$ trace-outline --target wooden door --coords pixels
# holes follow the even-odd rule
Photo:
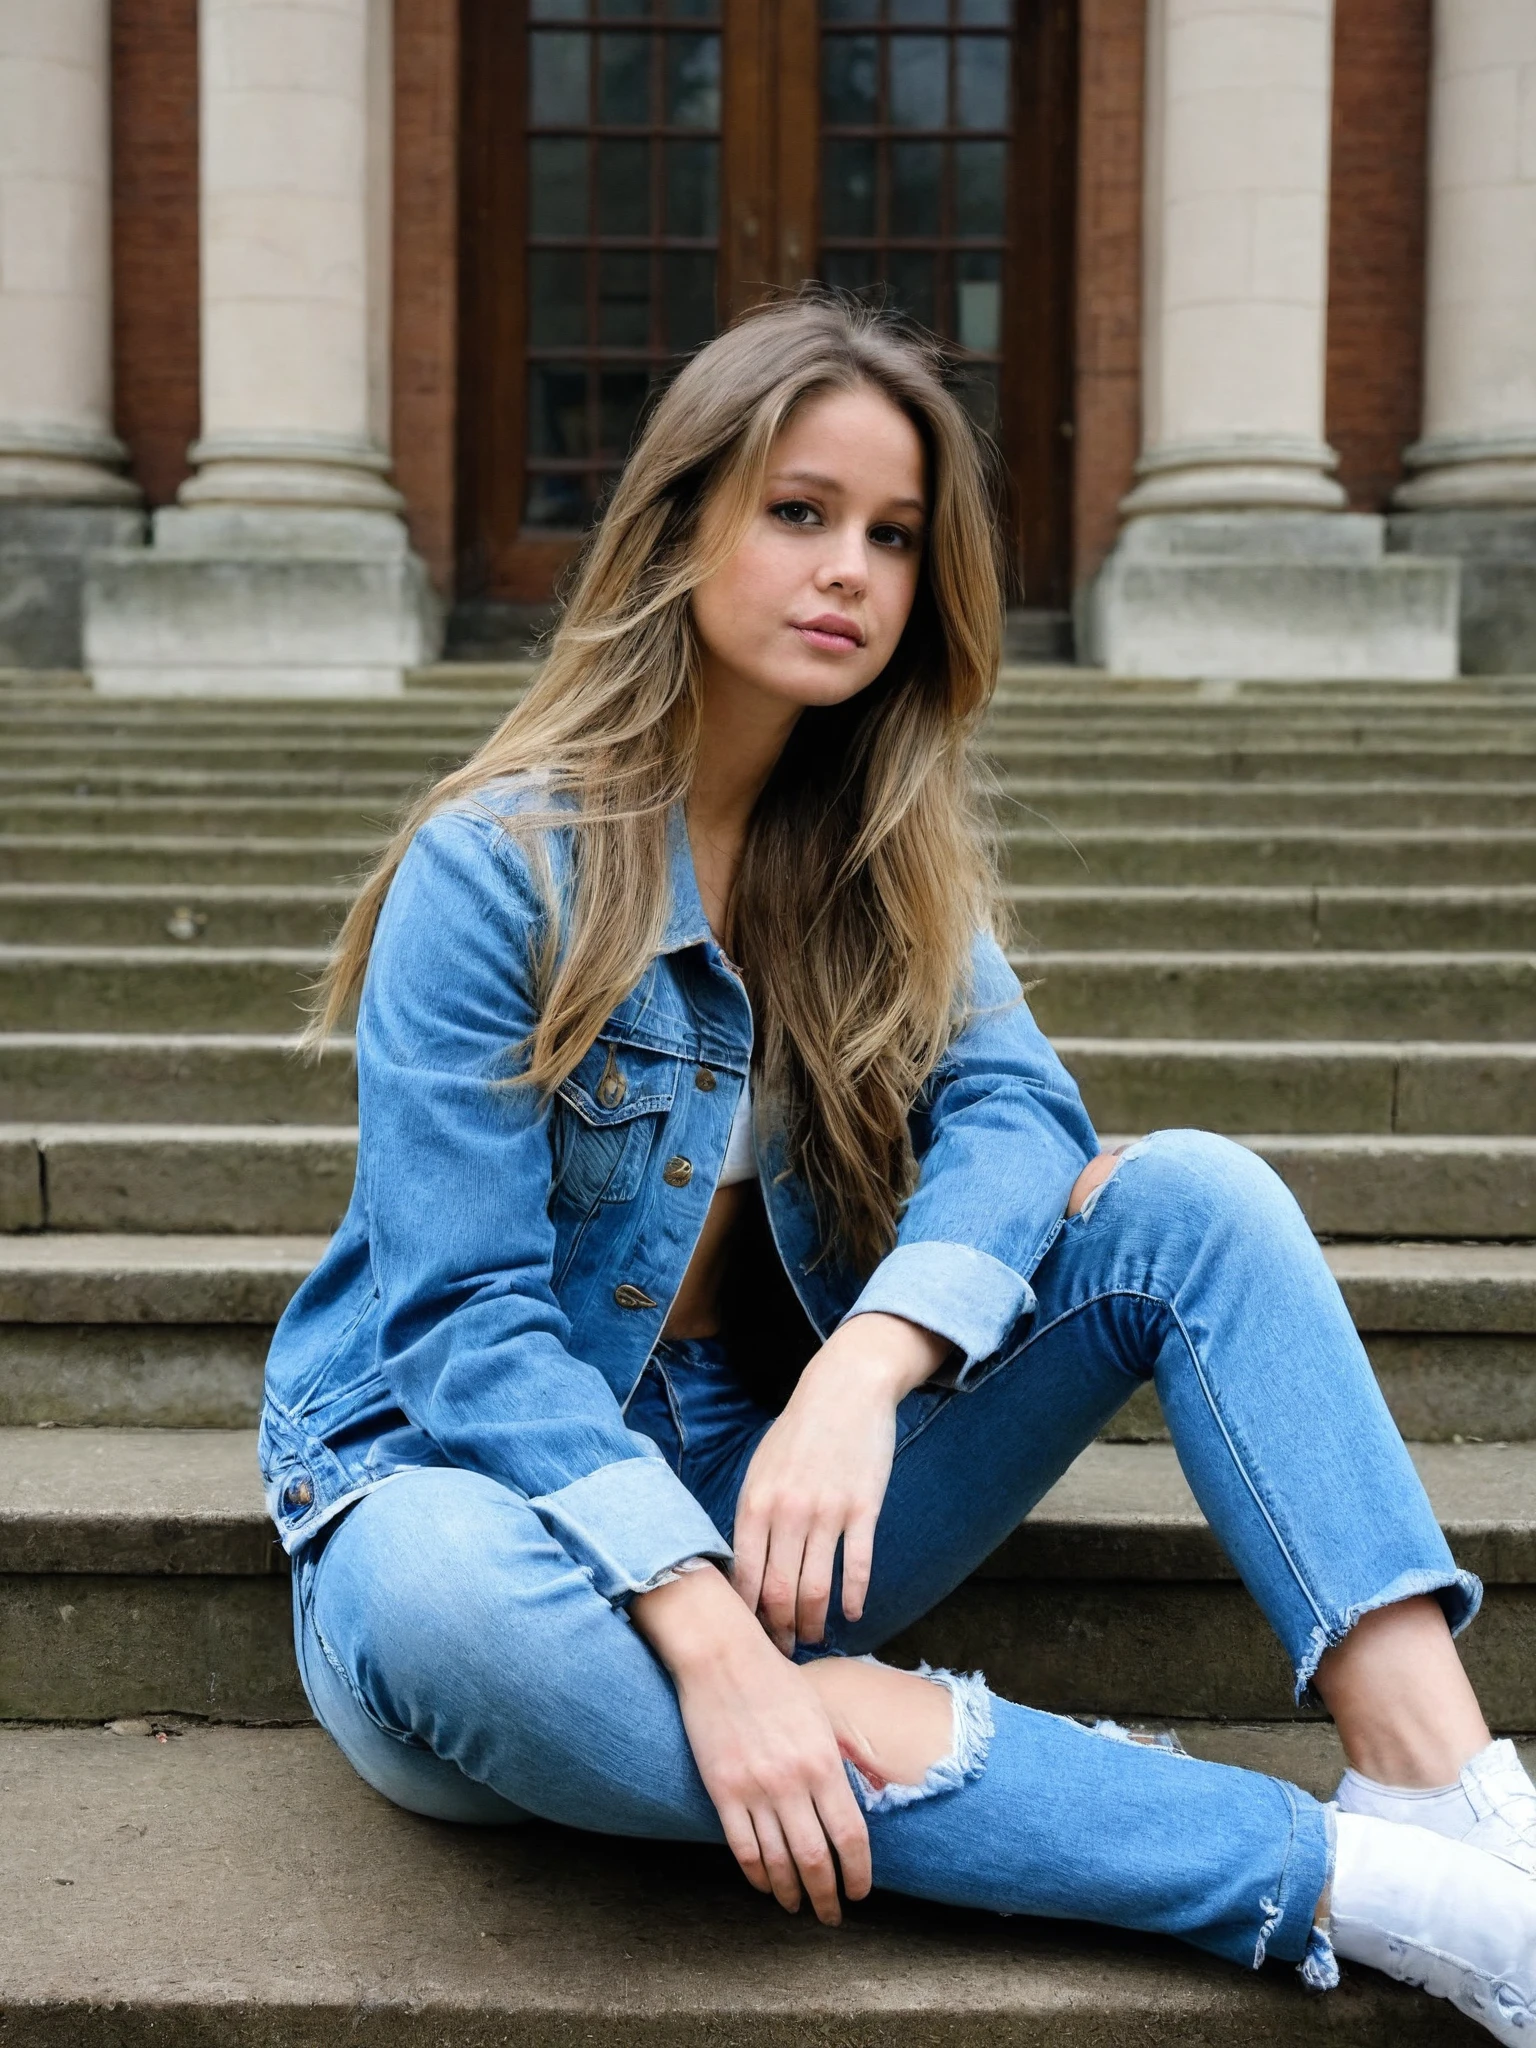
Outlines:
[[[963,400],[1001,447],[1011,556],[1028,603],[1065,602],[1069,513],[1071,114],[1075,67],[1072,0],[464,0],[458,553],[460,599],[544,601],[621,461],[650,389],[724,320],[770,291],[813,275],[904,309],[951,343]]]

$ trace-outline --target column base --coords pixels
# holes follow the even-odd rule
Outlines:
[[[82,505],[0,499],[0,668],[75,669],[82,667],[82,591],[87,559],[97,550],[130,550],[143,538],[144,518],[138,510],[104,505]]]
[[[214,507],[195,510],[169,508],[155,517],[155,546],[139,555],[108,554],[92,562],[85,589],[84,655],[96,689],[106,695],[375,696],[401,692],[406,670],[435,659],[441,642],[440,608],[422,561],[411,552],[400,520],[382,513]]]
[[[1458,564],[1385,554],[1381,519],[1344,513],[1209,512],[1135,518],[1127,525],[1083,601],[1081,639],[1088,661],[1125,675],[1269,680],[1446,679],[1458,674]]]
[[[1428,555],[1456,558],[1460,563],[1460,628],[1462,669],[1468,674],[1536,674],[1536,504],[1524,507],[1404,510],[1388,517],[1388,546],[1408,557]]]

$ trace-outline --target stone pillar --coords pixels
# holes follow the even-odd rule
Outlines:
[[[141,531],[137,489],[119,473],[125,452],[112,433],[111,336],[109,0],[5,0],[0,7],[0,666],[72,667],[79,662],[81,557],[93,547],[130,544]]]
[[[375,693],[400,689],[405,668],[435,655],[438,611],[421,562],[410,550],[388,466],[392,81],[390,0],[202,0],[199,17],[201,110],[202,424],[179,504],[155,515],[153,548],[142,560],[102,559],[92,569],[85,648],[98,688],[112,692]]]
[[[1332,0],[1149,0],[1144,214],[1143,449],[1120,537],[1088,600],[1086,625],[1090,656],[1124,672],[1231,676],[1442,675],[1455,673],[1454,568],[1384,559],[1382,521],[1347,514],[1323,427],[1333,22]]]
[[[1435,0],[1431,122],[1424,435],[1405,455],[1413,476],[1397,495],[1392,544],[1462,559],[1462,663],[1472,672],[1536,671],[1536,9],[1531,0]]]

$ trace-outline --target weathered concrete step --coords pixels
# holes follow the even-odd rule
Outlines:
[[[1165,1037],[1434,1038],[1483,1042],[1527,1041],[1536,1015],[1536,955],[1524,953],[1379,953],[1317,951],[1301,954],[1238,952],[1040,952],[1016,956],[1038,1019],[1047,1033]],[[302,996],[323,967],[324,953],[300,949],[175,946],[125,948],[0,945],[0,1031],[86,1030],[293,1031],[299,1027]]]
[[[1124,830],[1096,826],[1067,831],[1059,827],[1006,825],[1002,835],[1005,876],[1015,884],[1043,884],[1368,887],[1522,885],[1536,882],[1536,830],[1471,828],[1335,829],[1147,826]]]
[[[339,880],[350,881],[371,864],[384,842],[384,835],[315,839],[188,838],[171,835],[114,838],[87,834],[0,834],[0,883],[170,883],[184,887],[217,884],[334,886]]]
[[[1471,1041],[1529,1041],[1536,1016],[1536,955],[1517,953],[1383,953],[1126,952],[1038,952],[1014,957],[1036,1017],[1047,1034],[1133,1035],[1155,1037],[1432,1038]]]
[[[1224,1131],[1536,1136],[1536,1044],[1477,1045],[1388,1042],[1066,1038],[1056,1040],[1101,1129],[1138,1132],[1166,1126],[1199,1125]],[[42,1123],[95,1122],[351,1124],[357,1112],[350,1040],[333,1039],[318,1061],[299,1053],[292,1034],[24,1032],[0,1034],[0,1097],[14,1118]]]
[[[69,1124],[39,1127],[0,1123],[0,1228],[10,1230],[303,1233],[333,1230],[350,1199],[355,1165],[356,1129],[289,1125]],[[1536,1239],[1536,1137],[1494,1138],[1371,1136],[1244,1135],[1242,1141],[1268,1160],[1292,1189],[1319,1235],[1363,1238]]]
[[[0,833],[15,834],[103,835],[300,837],[305,838],[386,833],[393,829],[402,806],[400,797],[392,794],[359,803],[330,796],[311,797],[179,796],[122,798],[68,795],[0,798]]]
[[[1536,779],[1536,745],[1475,738],[1426,746],[1403,740],[1365,738],[1357,745],[1330,744],[1325,738],[1299,744],[1283,729],[1246,745],[1223,745],[1213,736],[1204,743],[1167,736],[1124,741],[1112,726],[1081,739],[1041,738],[1003,728],[989,729],[983,752],[1000,774],[1078,779],[1105,778],[1253,785],[1380,780],[1403,782],[1525,783]]]
[[[1033,945],[1076,949],[1172,947],[1295,950],[1536,950],[1536,886],[1467,888],[1146,887],[1040,886],[1013,884],[1007,891],[1020,937]],[[10,928],[12,892],[0,890],[0,929]]]
[[[279,888],[259,884],[95,883],[0,883],[0,943],[109,946],[165,945],[167,939],[186,944],[251,947],[316,948],[328,944],[345,916],[352,894],[334,887],[294,884]],[[1510,929],[1519,929],[1518,910]],[[1535,907],[1530,922],[1536,932]]]
[[[1419,830],[1437,827],[1526,828],[1536,827],[1536,786],[1506,783],[1372,781],[1238,784],[1210,781],[1127,780],[1084,776],[1080,780],[1009,775],[1001,780],[997,814],[1005,821],[1025,823],[1035,816],[1064,830],[1133,824],[1239,826],[1252,829],[1268,825],[1391,829],[1409,821]],[[0,800],[0,819],[8,815],[14,802],[20,817],[22,800]],[[128,798],[124,809],[137,808]]]
[[[1098,1128],[1140,1132],[1173,1124],[1239,1131],[1524,1136],[1536,1136],[1536,1044],[1474,1045],[1431,1042],[1152,1039],[1058,1036],[1054,1043],[1082,1089]],[[0,1072],[12,1071],[4,1040],[0,1040]]]
[[[216,1719],[306,1717],[291,1650],[285,1560],[265,1515],[250,1431],[19,1429],[0,1431],[0,1718],[82,1720],[159,1711],[202,1713]],[[901,1640],[900,1650],[987,1669],[1000,1689],[1054,1710],[1288,1719],[1292,1707],[1284,1662],[1195,1505],[1166,1444],[1094,1444],[978,1574]],[[1484,1614],[1463,1645],[1469,1668],[1495,1725],[1536,1727],[1536,1445],[1417,1445],[1414,1457],[1458,1560],[1487,1583]]]
[[[73,761],[30,762],[26,767],[0,767],[0,803],[37,796],[114,799],[148,797],[239,797],[276,799],[288,796],[346,798],[360,802],[397,801],[451,763],[419,760],[397,769],[362,770],[341,751],[330,765],[259,766],[249,761],[248,750],[232,749],[229,762],[204,765],[180,759],[171,764],[158,749],[143,765],[122,767],[92,748]],[[20,750],[8,750],[6,760],[14,764]]]
[[[370,1793],[320,1729],[240,1729],[138,1722],[111,1729],[13,1729],[0,1734],[0,1774],[10,1823],[0,1853],[9,1935],[0,1977],[9,2048],[329,2047],[365,2013],[367,2038],[382,2048],[573,2048],[581,2041],[617,2048],[936,2048],[1303,2048],[1325,2037],[1344,2048],[1473,2048],[1487,2036],[1434,2001],[1346,1964],[1344,1985],[1322,2007],[1283,1963],[1247,1973],[1168,1942],[1124,1938],[1065,1923],[954,1912],[882,1896],[852,1908],[835,1934],[751,1891],[722,1849],[604,1839],[542,1825],[496,1831],[423,1822]],[[1185,1729],[1189,1748],[1301,1777],[1321,1796],[1338,1777],[1324,1730]],[[302,1854],[301,1910],[295,1910],[296,1856]]]

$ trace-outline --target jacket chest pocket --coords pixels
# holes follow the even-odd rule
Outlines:
[[[677,1058],[601,1036],[557,1091],[553,1107],[554,1197],[586,1211],[601,1202],[623,1202],[633,1199],[643,1183],[648,1162],[675,1099],[680,1062]]]

